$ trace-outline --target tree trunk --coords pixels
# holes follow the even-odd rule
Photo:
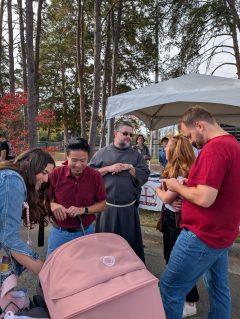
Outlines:
[[[225,4],[229,11],[229,15],[226,16],[227,23],[229,27],[231,34],[233,42],[233,47],[236,64],[237,72],[238,79],[240,79],[240,57],[237,32],[238,24],[238,23],[239,15],[237,20],[236,18],[236,14],[234,12],[233,8],[235,8],[235,0],[229,0],[231,1],[226,1]],[[228,6],[229,4],[229,8]]]
[[[2,39],[3,23],[3,17],[5,2],[5,0],[1,0],[0,9],[0,93],[2,97],[4,93],[3,85],[2,72],[2,62],[3,50]]]
[[[47,141],[51,140],[50,139],[51,129],[51,124],[48,124],[47,133]]]
[[[100,143],[100,148],[101,148],[106,145],[106,114],[107,94],[107,85],[109,81],[110,83],[110,72],[109,68],[110,62],[110,46],[111,42],[110,25],[111,21],[110,17],[110,13],[108,17],[107,28],[107,36],[105,48],[104,70],[103,84],[102,91],[102,115],[101,122]]]
[[[64,135],[64,145],[65,159],[66,157],[66,147],[68,140],[68,131],[67,116],[67,112],[68,108],[67,104],[66,87],[65,69],[62,61],[61,72],[61,88],[62,94],[63,112],[63,117]]]
[[[24,92],[27,92],[27,78],[26,59],[26,47],[25,43],[24,26],[23,11],[22,4],[22,0],[18,0],[18,9],[19,17],[20,35],[20,40],[22,59],[22,68],[23,84],[23,88]]]
[[[84,0],[81,6],[81,0],[78,0],[78,10],[77,31],[76,41],[77,51],[77,66],[78,82],[80,93],[80,117],[81,131],[81,135],[85,140],[87,135],[86,132],[86,112],[85,105],[84,84],[84,45],[83,41],[84,37],[84,5]]]
[[[156,51],[155,66],[155,83],[158,83],[159,81],[159,20],[158,9],[159,3],[158,5],[158,0],[156,2],[156,8],[155,25],[155,42],[156,48],[155,46]]]
[[[8,46],[9,56],[9,71],[10,89],[10,93],[14,93],[15,91],[15,85],[14,66],[14,59],[13,46],[14,48],[13,41],[13,36],[12,17],[12,2],[11,0],[7,0],[8,19],[8,30],[9,42]]]
[[[231,12],[234,20],[237,26],[239,33],[240,31],[240,18],[238,12],[236,8],[236,1],[234,0],[226,0],[226,2],[229,6]]]
[[[64,123],[63,126],[64,140],[64,157],[66,160],[67,156],[66,151],[66,147],[68,139],[68,130],[67,123]]]
[[[2,57],[3,53],[2,38],[3,22],[3,16],[4,10],[5,0],[3,0],[1,1],[0,10],[0,93],[2,97],[4,93],[3,87],[2,72]]]
[[[24,33],[24,22],[23,15],[22,0],[18,0],[18,6],[19,20],[20,36],[20,40],[22,59],[22,66],[23,86],[23,91],[26,92],[27,92],[27,73],[26,54],[25,36]],[[28,118],[27,105],[24,105],[24,131],[27,132],[28,132]],[[26,135],[25,138],[25,143],[28,144],[28,135]]]
[[[35,63],[34,59],[33,38],[33,13],[32,0],[26,0],[26,26],[27,60],[28,82],[28,116],[29,138],[29,147],[31,148],[36,147],[37,132],[36,113],[36,99],[35,76]]]
[[[117,20],[115,25],[114,12],[112,14],[112,20],[113,28],[112,26],[113,34],[113,42],[112,63],[112,68],[111,87],[111,96],[112,96],[116,94],[116,86],[117,72],[118,52],[118,45],[120,37],[121,26],[122,12],[122,8],[123,4],[122,0],[119,0],[117,15]],[[114,119],[111,119],[110,126],[110,132],[108,132],[109,136],[109,142],[111,143],[113,140],[114,123]]]
[[[42,17],[41,13],[42,13],[43,0],[38,0],[37,22],[36,34],[35,45],[35,78],[36,96],[36,115],[38,114],[39,100],[39,66],[40,48],[41,29],[42,21]]]
[[[101,66],[101,58],[100,60],[101,52],[101,14],[100,16],[101,8],[101,0],[95,0],[94,12],[95,14],[95,21],[94,44],[94,77],[93,100],[93,105],[91,121],[89,137],[90,153],[90,158],[94,153],[95,142],[96,136],[97,125],[98,119],[98,115],[100,100],[100,88]]]
[[[235,28],[233,25],[232,32],[233,45],[235,56],[237,70],[237,74],[239,80],[240,78],[240,55],[238,41],[236,26]]]
[[[156,4],[155,2],[156,7],[155,24],[154,29],[155,27],[155,50],[156,48],[155,56],[156,54],[155,61],[155,83],[158,83],[159,81],[159,13],[158,15],[159,5],[158,0],[156,0]],[[159,144],[155,142],[158,141],[158,134],[159,136],[158,130],[154,130],[156,131],[151,131],[152,133],[152,146],[150,152],[153,158],[158,158],[159,146]]]

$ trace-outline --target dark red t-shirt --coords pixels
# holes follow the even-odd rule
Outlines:
[[[214,137],[205,145],[196,159],[189,173],[188,182],[189,187],[199,185],[208,185],[218,190],[218,194],[214,203],[208,208],[204,208],[196,205],[186,200],[183,201],[182,214],[182,220],[181,227],[186,227],[192,231],[204,242],[209,246],[215,248],[225,248],[231,245],[234,241],[238,234],[238,229],[240,222],[240,145],[233,136],[229,135]]]
[[[66,165],[65,165],[55,168],[49,177],[50,183],[50,195],[54,202],[62,205],[66,208],[69,208],[70,206],[83,207],[87,207],[101,201],[106,200],[106,195],[104,183],[103,179],[100,173],[96,170],[88,166],[86,167],[81,175],[77,177],[72,176],[69,167]],[[57,220],[57,225],[68,228],[79,227],[79,221],[75,218],[66,217],[68,218],[63,221]],[[95,214],[90,214],[88,215],[82,215],[82,221],[85,228],[92,223],[95,219]]]

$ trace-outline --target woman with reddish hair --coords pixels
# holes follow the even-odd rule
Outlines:
[[[184,178],[187,178],[190,169],[195,159],[195,155],[192,146],[186,137],[180,134],[169,138],[166,148],[166,158],[168,162],[161,176],[163,178],[177,178],[179,181]],[[162,231],[163,233],[163,241],[164,257],[167,264],[169,260],[171,252],[181,231],[180,225],[181,221],[181,213],[176,210],[171,204],[177,199],[182,200],[175,191],[173,192],[167,189],[165,185],[162,185],[156,189],[156,193],[165,205]],[[183,312],[183,318],[197,314],[196,303],[199,299],[198,291],[196,286],[194,286],[191,291],[187,294]]]

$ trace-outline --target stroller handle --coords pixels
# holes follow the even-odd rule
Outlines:
[[[77,215],[76,218],[78,219],[80,226],[81,230],[83,233],[83,235],[85,235],[85,231],[83,226],[82,219],[80,215]]]

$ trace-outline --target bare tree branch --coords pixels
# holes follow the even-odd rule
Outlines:
[[[223,63],[217,66],[211,73],[212,76],[216,71],[216,70],[225,65],[232,65],[236,67],[236,64],[234,63],[227,62]]]

